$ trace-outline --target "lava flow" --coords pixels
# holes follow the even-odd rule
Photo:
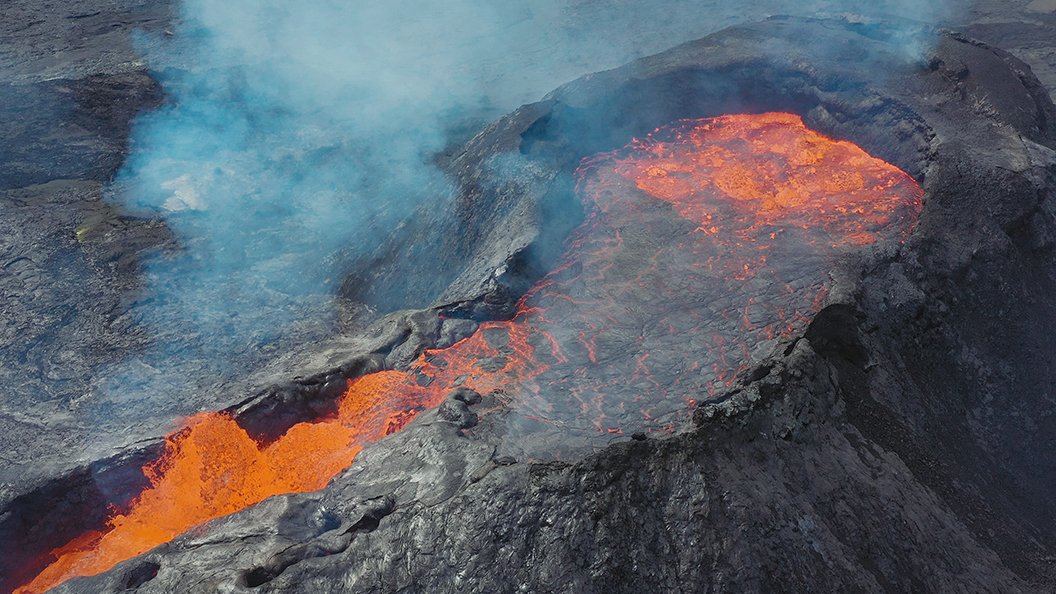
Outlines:
[[[825,296],[827,273],[840,255],[882,239],[902,239],[909,233],[921,207],[923,191],[910,176],[848,142],[833,140],[806,128],[798,115],[771,113],[679,121],[617,150],[586,159],[577,172],[578,191],[586,206],[587,219],[571,238],[562,263],[521,299],[512,320],[483,323],[474,335],[446,349],[427,351],[406,371],[382,371],[350,381],[336,417],[298,424],[273,443],[260,445],[230,417],[216,413],[198,414],[168,438],[163,457],[143,468],[151,484],[123,513],[113,513],[104,532],[91,532],[51,552],[55,560],[18,593],[42,592],[72,577],[98,574],[209,520],[238,511],[276,494],[317,490],[350,465],[363,445],[400,429],[420,411],[438,405],[452,388],[464,385],[484,394],[500,390],[509,397],[512,414],[571,436],[663,428],[786,337],[802,329]],[[522,434],[524,449],[542,453],[553,444]]]

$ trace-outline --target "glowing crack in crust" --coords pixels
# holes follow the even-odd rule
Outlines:
[[[511,320],[486,322],[473,335],[446,349],[426,351],[407,371],[382,371],[351,380],[335,417],[297,424],[273,443],[259,444],[226,414],[198,413],[167,438],[163,456],[144,468],[151,485],[124,511],[113,513],[105,530],[86,534],[51,552],[54,561],[19,593],[42,592],[73,577],[99,574],[210,520],[241,510],[274,495],[317,490],[350,465],[364,444],[399,430],[419,412],[438,405],[452,388],[463,385],[485,394],[502,388],[516,414],[570,433],[597,434],[664,427],[744,369],[767,345],[802,329],[822,303],[829,271],[839,256],[882,239],[902,239],[909,233],[922,205],[923,191],[911,177],[849,142],[833,140],[807,128],[799,116],[779,112],[678,121],[618,149],[583,160],[576,176],[587,219],[573,234],[561,263],[520,300]]]

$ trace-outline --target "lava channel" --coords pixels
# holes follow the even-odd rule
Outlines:
[[[226,414],[204,413],[190,418],[182,429],[167,437],[163,455],[143,469],[151,485],[123,511],[113,512],[104,530],[84,535],[50,552],[50,565],[17,593],[43,592],[71,578],[98,574],[208,521],[241,510],[274,495],[319,490],[351,463],[363,445],[400,429],[420,411],[438,405],[452,388],[463,385],[484,394],[502,390],[516,416],[525,420],[522,446],[543,455],[554,441],[538,438],[540,426],[570,438],[665,428],[791,334],[801,331],[822,305],[829,272],[840,256],[881,240],[904,240],[921,210],[923,191],[910,176],[849,142],[835,140],[808,129],[796,114],[768,113],[677,121],[615,151],[585,159],[575,174],[587,219],[573,234],[560,265],[523,296],[512,319],[482,323],[477,333],[446,349],[426,351],[407,371],[382,371],[351,380],[334,417],[295,425],[273,443],[259,443]]]

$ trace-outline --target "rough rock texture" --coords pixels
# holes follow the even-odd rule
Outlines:
[[[0,29],[0,131],[7,140],[0,149],[3,233],[0,237],[0,293],[4,302],[0,415],[0,507],[67,473],[83,473],[138,443],[156,441],[186,414],[235,406],[297,376],[308,377],[334,369],[377,345],[360,330],[377,315],[346,299],[335,314],[324,296],[295,313],[299,324],[284,341],[248,344],[238,354],[234,374],[222,374],[205,359],[172,368],[134,368],[154,380],[129,386],[117,399],[98,380],[155,344],[193,345],[201,339],[188,324],[169,323],[166,335],[152,335],[143,323],[153,307],[140,271],[146,253],[179,247],[161,222],[128,216],[106,196],[113,190],[106,186],[126,154],[131,117],[164,101],[157,86],[148,76],[141,51],[150,50],[156,68],[194,68],[180,52],[159,58],[155,50],[180,16],[177,3],[136,0],[15,1],[5,4]],[[401,293],[446,294],[443,300],[480,299],[482,292],[494,303],[476,303],[464,309],[494,316],[545,267],[564,231],[575,223],[575,206],[566,201],[538,202],[532,187],[546,187],[554,171],[515,162],[494,164],[512,169],[500,189],[484,188],[493,199],[481,204],[464,201],[455,227],[468,241],[449,241],[434,268],[454,263],[443,275],[406,274],[394,256],[408,246],[396,240],[381,246],[355,283],[370,289],[351,296],[387,309]],[[491,97],[489,112],[507,109],[581,73],[617,65],[642,52],[654,52],[729,24],[785,11],[843,10],[836,1],[792,6],[780,0],[738,4],[679,0],[655,6],[635,0],[579,0],[536,5],[524,15],[557,20],[551,37],[531,37],[528,46],[484,60],[500,97]],[[1054,85],[1051,43],[1055,15],[1023,0],[987,0],[955,12],[954,22],[989,28],[971,30],[1024,58],[1051,89]],[[444,156],[469,184],[485,174],[455,148]],[[636,32],[633,42],[612,43],[580,32],[599,29]],[[568,56],[559,52],[567,35],[586,40]],[[390,330],[407,326],[397,317],[381,324]],[[541,219],[549,236],[533,243]],[[422,241],[426,253],[441,251]]]
[[[522,173],[497,194],[467,183],[466,209],[481,209],[476,200],[535,200],[558,205],[571,196],[561,179],[579,158],[675,117],[706,116],[732,109],[785,109],[803,112],[811,126],[856,142],[922,178],[928,196],[916,232],[904,245],[880,245],[835,271],[830,299],[803,336],[790,340],[722,397],[697,409],[693,430],[667,439],[632,438],[574,463],[524,461],[500,454],[505,396],[456,394],[402,431],[365,450],[353,466],[321,493],[280,497],[218,521],[100,576],[70,581],[59,592],[280,591],[327,592],[408,591],[886,591],[1045,592],[1053,590],[1056,538],[1054,393],[1056,370],[1046,363],[1056,323],[1054,252],[1056,165],[1056,108],[1025,65],[1005,52],[956,35],[942,34],[928,61],[899,63],[884,29],[837,22],[777,19],[723,32],[616,70],[584,78],[494,124],[469,143],[452,165],[464,180],[485,177],[494,154],[516,148]],[[474,313],[500,311],[507,277],[466,274],[453,283],[449,298]],[[366,366],[394,364],[383,356],[438,340],[439,325],[396,316]],[[882,73],[858,67],[864,59],[890,66]],[[477,259],[471,235],[461,258]],[[536,234],[524,244],[546,249]]]
[[[381,251],[371,287],[444,292],[434,310],[393,313],[365,332],[265,357],[260,371],[179,406],[232,408],[256,435],[276,434],[295,421],[326,412],[347,376],[405,364],[426,346],[449,344],[476,328],[470,319],[438,321],[435,310],[476,318],[501,315],[527,283],[544,271],[576,215],[567,174],[582,155],[619,146],[630,136],[677,117],[713,115],[734,108],[781,108],[803,113],[814,128],[851,139],[923,179],[929,197],[917,233],[905,246],[883,246],[835,272],[836,289],[809,331],[745,377],[724,401],[700,408],[693,431],[670,439],[624,441],[574,464],[521,461],[502,452],[503,394],[456,398],[363,453],[352,468],[320,494],[274,498],[98,576],[71,582],[59,591],[577,591],[726,590],[1052,591],[1056,556],[1054,371],[1046,356],[1054,346],[1053,108],[1027,67],[1006,53],[956,36],[944,38],[931,61],[898,68],[861,68],[897,51],[880,26],[779,20],[732,30],[621,69],[588,77],[500,120],[444,160],[464,187],[457,223],[434,231],[437,266],[452,271],[451,278],[424,277],[417,287]],[[102,200],[103,186],[123,160],[131,117],[163,100],[127,41],[127,27],[164,30],[173,9],[164,3],[84,2],[18,12],[2,20],[4,73],[0,125],[9,142],[1,150],[0,284],[5,310],[0,376],[0,591],[20,582],[37,554],[101,522],[105,502],[125,502],[143,482],[138,468],[181,408],[152,411],[143,427],[111,427],[86,450],[93,419],[69,422],[89,392],[91,369],[134,353],[147,340],[132,325],[141,250],[172,245],[161,223],[130,217]],[[1052,14],[1036,13],[1029,28],[993,4],[979,12],[970,33],[1014,50],[1053,89]],[[810,54],[823,38],[838,50],[823,56]],[[406,248],[398,236],[386,249]]]

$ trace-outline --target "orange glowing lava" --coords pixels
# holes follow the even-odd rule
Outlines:
[[[427,351],[406,371],[382,371],[350,381],[335,418],[297,424],[275,442],[261,446],[229,417],[216,413],[197,414],[167,440],[164,456],[144,469],[152,485],[134,500],[127,512],[113,514],[105,531],[89,533],[52,552],[56,560],[17,593],[40,593],[73,577],[99,574],[211,519],[236,512],[277,494],[317,490],[350,465],[363,445],[400,429],[421,410],[438,405],[451,388],[464,385],[484,394],[501,389],[511,398],[514,413],[568,432],[594,435],[663,427],[690,404],[706,397],[756,358],[758,347],[802,329],[824,299],[828,272],[839,255],[881,239],[904,239],[921,208],[923,191],[910,176],[848,142],[833,140],[806,128],[798,115],[767,113],[675,122],[619,150],[586,159],[576,173],[587,221],[572,235],[562,263],[521,299],[512,320],[483,323],[474,335],[444,350]]]

